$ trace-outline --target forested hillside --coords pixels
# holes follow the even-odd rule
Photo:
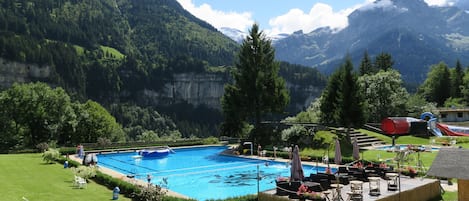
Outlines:
[[[58,0],[0,0],[0,57],[3,61],[0,65],[0,78],[11,82],[0,87],[6,89],[16,82],[42,81],[54,86],[61,86],[74,99],[84,102],[89,99],[99,102],[114,114],[118,120],[133,119],[118,111],[143,111],[146,115],[157,109],[165,112],[166,116],[174,119],[177,127],[181,129],[183,136],[216,134],[217,124],[221,121],[219,112],[198,97],[191,97],[203,105],[195,105],[178,90],[178,86],[190,91],[196,89],[188,88],[194,80],[174,80],[174,75],[185,78],[195,74],[209,74],[209,78],[217,77],[217,88],[230,80],[229,70],[232,65],[239,46],[207,23],[195,17],[183,9],[176,0],[102,0],[98,1]],[[301,70],[305,67],[284,67],[290,64],[283,64],[284,70],[280,72],[298,90],[292,94],[299,98],[292,98],[292,109],[305,105],[305,97],[314,97],[325,84],[325,78],[315,70]],[[213,80],[195,80],[201,86],[207,85],[209,88],[198,88],[199,91],[213,90]],[[318,89],[311,90],[314,94],[301,94],[299,89],[310,87],[317,84]],[[124,125],[124,131],[135,132],[135,125]],[[15,71],[19,71],[27,77],[15,78]],[[211,98],[217,101],[221,95],[217,92]],[[125,109],[114,104],[128,103]],[[41,76],[36,76],[36,72],[42,72]],[[191,115],[198,111],[196,117]],[[135,139],[134,135],[127,139]]]
[[[38,64],[42,66],[52,66],[54,75],[45,81],[62,84],[67,90],[74,91],[80,96],[86,96],[100,100],[113,101],[119,92],[125,90],[134,91],[145,88],[156,89],[161,86],[163,78],[168,76],[162,72],[172,72],[203,71],[207,65],[230,65],[233,61],[233,55],[237,47],[235,43],[217,31],[208,24],[197,19],[188,13],[174,0],[117,1],[113,0],[96,1],[34,0],[26,1],[6,0],[1,2],[0,15],[0,55],[9,60]]]

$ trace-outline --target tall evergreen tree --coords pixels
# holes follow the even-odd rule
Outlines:
[[[451,73],[451,89],[450,87],[451,93],[451,97],[456,98],[462,98],[462,94],[461,90],[463,83],[464,72],[462,68],[462,66],[459,60],[457,60],[455,68],[450,71]]]
[[[341,81],[342,83],[341,76],[341,69],[338,69],[330,76],[327,85],[322,94],[320,101],[321,101],[320,106],[320,121],[322,124],[331,125],[336,125],[335,117],[336,107],[339,103],[338,104],[339,90],[340,86],[342,86]]]
[[[353,127],[359,127],[363,125],[366,121],[365,112],[365,100],[362,91],[358,82],[358,78],[357,74],[353,72],[354,68],[350,57],[348,55],[343,67],[343,79],[342,86],[340,91],[341,95],[339,99],[340,108],[338,113],[339,115],[336,120],[339,124],[348,128]]]
[[[340,69],[333,74],[330,79],[323,94],[323,98],[321,104],[321,114],[322,122],[339,126],[344,126],[348,128],[353,127],[361,127],[366,121],[365,104],[365,100],[358,82],[358,76],[353,71],[353,63],[348,55],[345,62]]]
[[[234,83],[225,86],[225,94],[222,98],[222,104],[225,121],[222,126],[222,132],[228,134],[233,134],[232,126],[239,125],[246,121],[254,124],[254,131],[250,138],[257,141],[263,136],[258,136],[260,124],[265,115],[272,113],[279,113],[283,112],[289,101],[289,96],[286,87],[285,80],[278,75],[279,69],[279,63],[275,61],[275,52],[270,40],[268,40],[263,32],[259,30],[259,26],[255,23],[251,29],[249,34],[244,41],[238,54],[238,59],[235,65],[236,68],[233,73]],[[240,127],[234,127],[239,131]]]
[[[376,72],[376,69],[375,69],[371,60],[369,57],[368,53],[369,52],[365,51],[364,55],[361,61],[359,71],[360,69],[360,75],[362,75],[371,74]]]
[[[392,60],[392,56],[388,53],[383,53],[385,52],[381,53],[377,56],[376,56],[374,65],[377,70],[382,70],[386,71],[393,68],[394,61]]]

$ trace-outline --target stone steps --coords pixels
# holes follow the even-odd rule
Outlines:
[[[351,130],[350,131],[350,137],[353,142],[354,137],[355,138],[357,139],[357,143],[360,148],[362,148],[372,146],[378,144],[385,144],[385,142],[375,137],[364,134],[357,130],[353,129]],[[340,129],[335,129],[335,132],[345,132],[345,129],[342,129],[338,128]]]

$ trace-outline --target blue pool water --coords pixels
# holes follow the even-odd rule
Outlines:
[[[377,147],[374,149],[381,150],[391,150],[396,148],[397,147],[401,150],[405,150],[409,147],[407,146],[409,145],[403,144],[399,145],[395,145],[395,147],[394,147],[391,145],[389,145]],[[432,151],[439,151],[439,148],[437,147],[432,147]],[[418,148],[421,148],[419,149],[425,150],[425,147],[422,146]]]
[[[112,169],[127,175],[137,175],[136,178],[146,181],[146,175],[151,173],[153,183],[198,200],[217,199],[224,199],[230,197],[239,196],[257,193],[257,168],[259,167],[260,180],[259,183],[259,190],[263,191],[275,188],[275,179],[280,176],[287,177],[290,175],[290,167],[285,163],[270,161],[265,161],[220,155],[218,154],[228,148],[224,146],[211,146],[211,147],[175,149],[176,154],[170,154],[168,157],[159,159],[136,159],[136,152],[128,153],[104,154],[99,155],[99,165]],[[325,167],[320,167],[303,165],[305,176],[309,176],[309,174],[318,172],[324,172]]]

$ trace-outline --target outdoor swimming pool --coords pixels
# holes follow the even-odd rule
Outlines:
[[[137,152],[126,153],[104,154],[98,155],[100,166],[106,167],[117,171],[127,175],[137,175],[136,178],[146,181],[146,175],[151,174],[153,178],[151,183],[160,185],[173,191],[190,197],[198,200],[217,199],[224,199],[230,197],[239,196],[257,193],[257,168],[259,167],[260,180],[259,181],[259,190],[263,191],[276,188],[275,179],[280,176],[286,177],[290,176],[290,167],[285,163],[270,161],[266,165],[266,161],[220,155],[218,154],[228,148],[225,146],[211,146],[209,147],[188,148],[174,149],[176,153],[160,159],[136,159]],[[325,167],[321,167],[302,165],[306,176],[313,173],[325,171]]]

